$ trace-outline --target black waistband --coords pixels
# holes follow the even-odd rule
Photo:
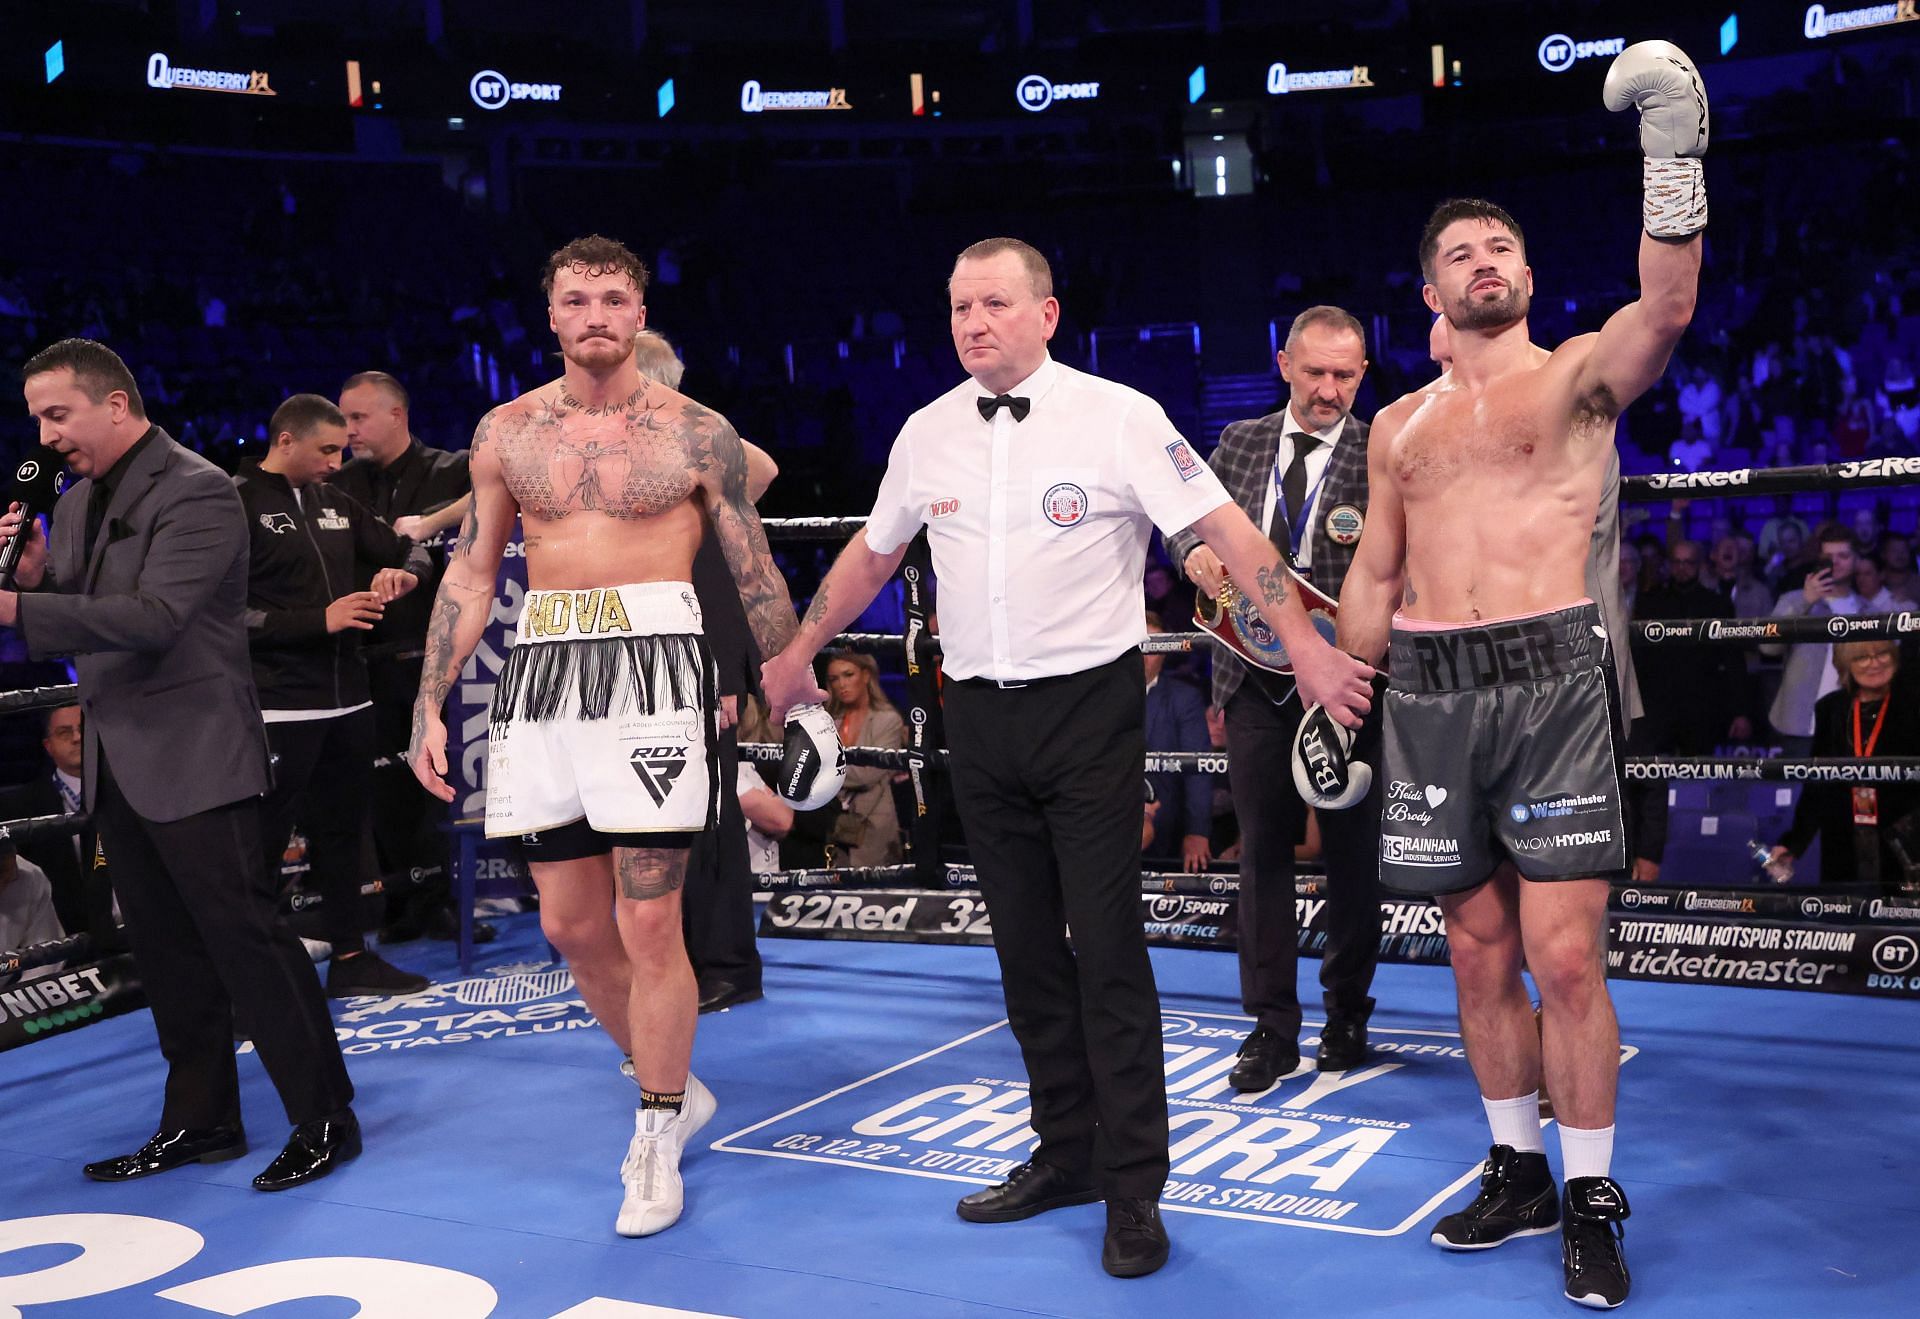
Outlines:
[[[1390,659],[1391,687],[1401,691],[1432,693],[1490,688],[1506,684],[1538,681],[1583,672],[1603,664],[1609,645],[1597,605],[1590,602],[1534,616],[1488,624],[1416,630],[1396,627],[1391,634]]]

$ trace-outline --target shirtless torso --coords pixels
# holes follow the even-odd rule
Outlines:
[[[1614,418],[1601,400],[1576,396],[1579,368],[1598,336],[1586,335],[1551,353],[1528,344],[1524,364],[1474,391],[1450,374],[1389,406],[1375,423],[1374,444],[1382,452],[1385,477],[1404,512],[1406,573],[1404,615],[1434,621],[1488,620],[1538,612],[1575,602],[1585,594],[1585,567],[1614,431]]]
[[[443,781],[445,729],[439,714],[458,672],[485,629],[501,560],[517,517],[522,524],[530,590],[568,590],[689,579],[702,536],[710,526],[738,586],[753,637],[765,654],[779,653],[797,626],[788,593],[748,494],[748,454],[739,436],[723,416],[641,376],[632,353],[633,336],[645,319],[624,277],[561,270],[552,293],[553,320],[568,364],[565,375],[489,412],[477,426],[471,448],[472,504],[454,542],[427,630],[423,683],[416,707],[410,761],[428,789],[450,801],[453,789]]]

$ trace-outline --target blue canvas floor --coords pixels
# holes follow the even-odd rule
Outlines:
[[[686,1160],[687,1217],[662,1236],[631,1242],[612,1233],[633,1094],[563,972],[547,967],[534,918],[520,917],[462,980],[445,945],[406,945],[393,955],[441,982],[416,1000],[340,1004],[367,1152],[335,1177],[273,1197],[246,1185],[284,1139],[284,1118],[256,1059],[241,1059],[251,1155],[112,1187],[82,1180],[82,1162],[135,1148],[154,1128],[161,1072],[149,1017],[137,1013],[0,1055],[0,1308],[34,1318],[260,1313],[276,1319],[723,1316],[1158,1316],[1173,1314],[1575,1315],[1560,1293],[1557,1237],[1531,1238],[1482,1255],[1445,1255],[1426,1241],[1433,1217],[1466,1197],[1488,1137],[1456,1032],[1450,975],[1441,968],[1382,967],[1372,1067],[1329,1082],[1307,1069],[1263,1096],[1235,1097],[1223,1080],[1241,1033],[1230,957],[1158,949],[1174,1131],[1174,1172],[1165,1206],[1175,1253],[1160,1274],[1124,1283],[1099,1271],[1099,1205],[992,1228],[962,1223],[951,1202],[1025,1154],[1023,1071],[1003,1018],[990,949],[766,940],[768,999],[702,1021],[694,1065],[721,1105]],[[1908,1130],[1920,1081],[1920,1031],[1912,1005],[1882,999],[1616,982],[1625,1042],[1616,1175],[1629,1191],[1633,1313],[1651,1315],[1912,1315],[1920,1287],[1920,1165]],[[1316,962],[1303,960],[1303,1001],[1317,1004]]]

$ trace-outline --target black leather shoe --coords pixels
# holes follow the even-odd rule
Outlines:
[[[1102,1194],[1087,1177],[1074,1175],[1042,1162],[1030,1160],[1012,1170],[1006,1181],[963,1197],[956,1205],[957,1214],[965,1220],[978,1223],[1003,1223],[1023,1220],[1057,1208],[1091,1203],[1102,1199]]]
[[[702,1014],[721,1011],[734,1006],[763,999],[763,989],[757,985],[740,985],[730,981],[715,980],[700,983],[699,989],[698,1010]]]
[[[1240,1060],[1228,1075],[1229,1083],[1237,1091],[1248,1093],[1264,1091],[1273,1085],[1279,1077],[1289,1074],[1299,1065],[1300,1056],[1296,1042],[1285,1038],[1267,1026],[1257,1026],[1239,1048]]]
[[[1167,1262],[1170,1244],[1156,1201],[1146,1198],[1110,1198],[1107,1202],[1107,1224],[1102,1253],[1102,1266],[1111,1276],[1127,1278],[1143,1276],[1158,1270]]]
[[[420,993],[430,986],[428,977],[405,971],[391,964],[372,951],[367,950],[344,956],[335,956],[330,963],[326,979],[327,997],[402,996]]]
[[[348,1109],[330,1117],[308,1121],[296,1126],[282,1151],[252,1183],[256,1190],[280,1191],[323,1177],[345,1162],[359,1155],[362,1149],[360,1128],[355,1115]]]
[[[1367,1054],[1367,1026],[1372,1006],[1370,1001],[1365,1010],[1355,1013],[1329,1011],[1316,1059],[1316,1070],[1323,1072],[1343,1071],[1363,1065]]]
[[[83,1168],[84,1175],[94,1181],[119,1182],[152,1175],[194,1162],[211,1164],[235,1159],[245,1154],[248,1148],[243,1131],[236,1124],[207,1128],[157,1132],[135,1153],[86,1164]]]

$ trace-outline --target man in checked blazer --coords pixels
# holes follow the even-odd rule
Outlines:
[[[29,595],[0,590],[0,626],[16,626],[34,657],[74,656],[84,717],[84,800],[99,831],[168,1070],[158,1132],[134,1153],[89,1164],[82,1171],[96,1181],[125,1181],[195,1162],[214,1163],[246,1153],[234,1045],[235,1005],[295,1129],[282,1152],[253,1182],[260,1190],[281,1190],[325,1174],[360,1150],[350,1084],[319,982],[298,939],[276,915],[277,893],[260,863],[258,797],[270,783],[267,741],[250,669],[245,626],[249,541],[240,499],[227,475],[147,421],[136,382],[117,353],[93,340],[68,339],[33,357],[22,370],[25,396],[45,448],[60,455],[79,478],[55,506],[50,546],[16,506],[0,517],[0,541],[28,535],[16,578]]]
[[[1337,598],[1361,536],[1368,502],[1367,425],[1350,412],[1367,365],[1363,326],[1346,310],[1323,304],[1297,315],[1277,360],[1291,397],[1281,412],[1227,425],[1209,462],[1236,502],[1325,596]],[[1241,831],[1238,950],[1243,1008],[1257,1019],[1229,1079],[1242,1092],[1262,1092],[1298,1066],[1302,1009],[1298,997],[1294,846],[1304,837],[1306,808],[1293,783],[1291,744],[1304,713],[1296,693],[1276,703],[1240,662],[1216,646],[1211,703],[1225,713],[1231,792]],[[1380,931],[1378,861],[1382,784],[1377,780],[1366,799],[1348,810],[1321,813],[1319,822],[1326,873],[1327,933],[1320,973],[1327,1019],[1315,1065],[1321,1071],[1344,1070],[1364,1062]],[[1203,592],[1218,592],[1222,570],[1218,558],[1189,531],[1169,537],[1168,552]],[[1382,705],[1375,700],[1352,753],[1363,761],[1378,748]]]

